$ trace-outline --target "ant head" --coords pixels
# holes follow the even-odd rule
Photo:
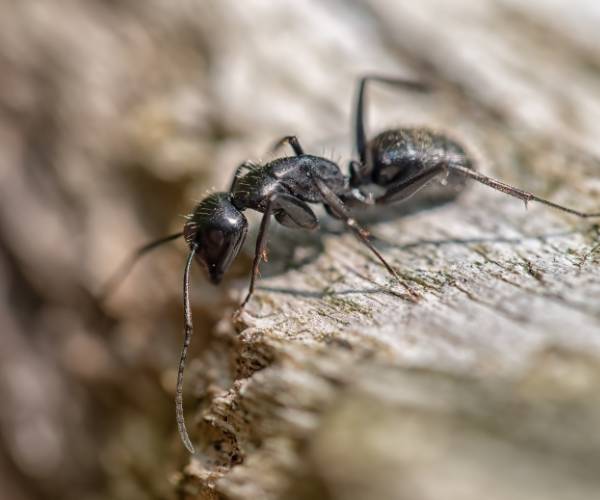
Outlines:
[[[238,254],[247,234],[248,223],[245,217],[232,203],[229,193],[213,193],[200,202],[195,208],[184,227],[184,238],[190,246],[195,245],[197,249],[195,255],[197,260],[202,263],[207,270],[210,280],[214,284],[218,284],[233,261]]]

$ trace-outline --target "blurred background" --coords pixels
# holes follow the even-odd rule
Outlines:
[[[0,0],[0,491],[3,499],[38,499],[171,498],[178,471],[186,459],[176,433],[173,402],[176,363],[181,343],[181,275],[185,252],[183,241],[173,243],[145,258],[106,305],[96,299],[103,282],[134,247],[180,229],[185,215],[209,188],[224,189],[237,164],[246,159],[266,159],[269,146],[278,137],[292,133],[299,135],[305,148],[346,163],[352,153],[349,144],[351,105],[357,74],[372,72],[428,78],[440,87],[433,97],[416,97],[383,90],[373,93],[372,130],[399,123],[425,123],[447,128],[472,139],[475,146],[482,135],[478,119],[553,137],[593,154],[600,154],[600,4],[593,0],[487,0],[483,1],[313,0],[304,1],[230,0]],[[196,331],[192,354],[205,348],[216,325],[227,317],[246,282],[251,250],[236,264],[226,282],[218,288],[208,285],[199,271],[194,270],[193,297]],[[189,366],[190,377],[203,366],[193,362]]]

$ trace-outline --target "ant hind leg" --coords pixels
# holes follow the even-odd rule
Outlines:
[[[451,165],[448,166],[450,170],[475,180],[496,190],[519,199],[523,201],[526,205],[530,201],[535,201],[543,204],[555,209],[583,218],[600,217],[600,212],[584,212],[561,205],[540,197],[531,193],[484,175],[471,169],[458,165]]]
[[[408,90],[420,92],[427,92],[432,89],[427,83],[396,77],[389,77],[378,75],[366,75],[360,78],[355,98],[356,99],[354,120],[355,146],[361,166],[367,164],[367,143],[365,127],[365,121],[366,95],[365,96],[366,84],[370,81],[377,81],[383,83],[402,87]]]

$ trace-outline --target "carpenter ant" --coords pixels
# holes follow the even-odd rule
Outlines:
[[[246,161],[237,168],[229,190],[211,194],[201,201],[187,218],[183,231],[150,243],[137,250],[124,264],[107,284],[103,297],[114,291],[140,256],[155,248],[183,236],[190,249],[185,267],[183,283],[185,337],[178,369],[176,396],[176,418],[181,439],[190,453],[195,453],[184,424],[182,399],[184,366],[193,331],[189,294],[191,265],[195,258],[206,270],[211,283],[218,284],[238,254],[246,237],[248,224],[243,212],[249,208],[263,213],[257,240],[248,292],[239,309],[247,304],[253,293],[260,262],[266,255],[267,234],[272,215],[281,224],[291,228],[311,230],[318,226],[318,219],[308,204],[322,204],[330,215],[343,221],[346,226],[377,258],[393,277],[397,277],[393,269],[369,240],[369,233],[359,225],[347,208],[398,203],[404,201],[435,179],[450,176],[454,179],[470,178],[525,202],[535,201],[580,217],[599,217],[600,213],[585,213],[560,205],[476,172],[473,161],[460,144],[439,133],[423,128],[404,128],[384,131],[368,142],[365,133],[365,91],[368,81],[376,81],[420,92],[428,90],[428,86],[415,81],[371,75],[359,79],[354,123],[355,143],[358,159],[350,162],[348,176],[344,175],[337,164],[327,159],[305,153],[296,136],[285,136],[276,145],[290,144],[296,156],[279,158],[260,166]],[[375,196],[364,191],[368,186],[378,186],[384,193]]]

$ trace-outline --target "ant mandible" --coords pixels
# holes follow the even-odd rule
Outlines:
[[[190,249],[185,266],[183,284],[184,312],[184,343],[179,362],[176,392],[176,418],[181,439],[190,453],[195,453],[185,426],[183,414],[183,378],[185,362],[193,331],[189,294],[191,265],[195,258],[206,270],[211,283],[218,284],[240,251],[247,234],[248,222],[242,211],[253,209],[263,214],[257,239],[248,292],[240,306],[240,310],[247,304],[253,293],[260,262],[266,256],[267,236],[272,215],[281,224],[290,228],[312,230],[318,226],[318,219],[308,204],[322,204],[330,215],[344,222],[345,226],[374,254],[392,276],[398,278],[393,269],[369,240],[369,233],[356,222],[347,208],[398,203],[406,200],[433,180],[448,175],[470,178],[525,202],[535,201],[580,217],[599,217],[600,213],[585,213],[555,203],[477,172],[473,161],[462,146],[444,135],[425,128],[405,128],[386,130],[367,142],[365,130],[365,93],[367,82],[374,81],[400,86],[410,90],[422,92],[429,90],[428,86],[420,82],[368,74],[359,80],[356,102],[354,132],[358,160],[350,161],[348,176],[344,175],[337,164],[322,157],[306,154],[296,136],[286,136],[276,143],[276,147],[288,143],[296,156],[279,158],[262,165],[246,162],[237,167],[229,191],[211,194],[198,203],[185,223],[183,231],[152,242],[140,248],[120,267],[104,289],[103,298],[113,292],[140,257],[156,247],[183,236]],[[374,197],[361,189],[377,185],[384,193]]]

